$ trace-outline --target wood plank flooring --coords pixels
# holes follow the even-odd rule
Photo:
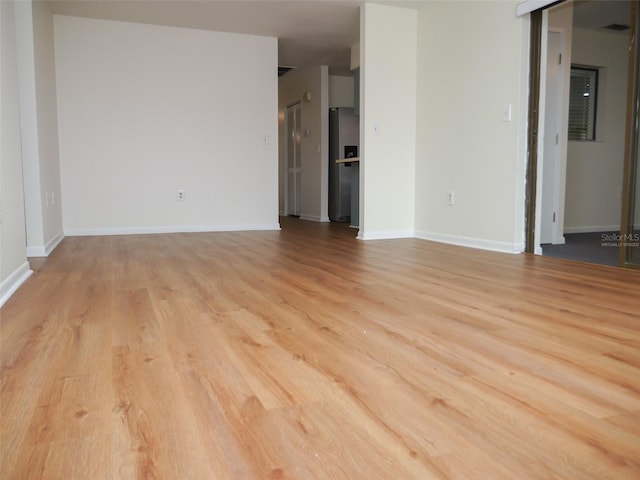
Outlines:
[[[54,479],[298,480],[561,479],[640,479],[640,272],[573,263],[558,259],[477,251],[412,239],[360,242],[346,226],[317,224],[284,218],[282,232],[257,232],[66,238],[48,259],[31,262],[35,273],[0,311],[0,479],[5,480]]]

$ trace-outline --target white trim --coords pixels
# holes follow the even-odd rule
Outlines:
[[[273,224],[237,225],[195,226],[177,226],[155,227],[133,227],[111,228],[79,229],[65,229],[64,236],[93,236],[116,235],[143,234],[180,233],[220,232],[249,231],[267,231],[280,230],[280,223]]]
[[[64,238],[64,235],[61,231],[60,233],[48,241],[45,246],[45,251],[47,256],[53,252],[57,246],[61,243]]]
[[[44,246],[27,246],[26,256],[30,258],[37,257],[48,257],[51,252],[55,249],[64,238],[64,234],[60,233],[54,237],[47,242]]]
[[[537,254],[541,255],[543,254],[542,245],[562,245],[566,244],[566,240],[564,236],[559,236],[554,238],[550,244],[541,244],[537,245],[534,249],[534,253]]]
[[[568,227],[564,227],[564,234],[583,233],[588,233],[611,232],[620,231],[620,225],[602,225],[598,226],[590,226]]]
[[[516,15],[521,16],[549,5],[557,2],[559,0],[526,0],[516,6]]]
[[[524,252],[524,243],[511,243],[462,236],[420,231],[416,233],[416,238],[466,247],[514,254],[518,254]]]
[[[302,220],[312,221],[317,222],[325,223],[330,221],[330,220],[328,216],[323,216],[304,214],[302,214],[298,217]]]
[[[380,240],[391,239],[414,238],[414,232],[410,231],[388,231],[370,232],[366,232],[360,229],[357,236],[357,239],[362,240]]]
[[[30,268],[30,264],[26,261],[7,277],[0,285],[0,307],[5,304],[7,300],[11,297],[33,272]]]

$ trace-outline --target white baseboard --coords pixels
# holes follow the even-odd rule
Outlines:
[[[610,225],[588,226],[564,227],[564,234],[581,233],[590,233],[609,232],[613,232],[620,231],[620,225]]]
[[[534,254],[537,255],[543,255],[543,250],[542,245],[562,245],[566,244],[566,240],[564,236],[558,236],[549,244],[538,244],[534,249]]]
[[[413,231],[388,231],[368,232],[361,230],[358,231],[357,239],[362,240],[376,240],[393,239],[412,238],[415,236]]]
[[[28,278],[33,273],[28,262],[25,262],[8,276],[0,285],[0,307],[6,303],[6,302]]]
[[[61,243],[64,238],[64,234],[61,232],[49,241],[45,246],[45,252],[47,256],[54,251],[57,246]]]
[[[517,254],[524,252],[524,243],[519,244],[482,239],[462,236],[420,231],[414,236],[421,239],[456,245],[460,246],[506,253]]]
[[[47,242],[44,246],[39,245],[37,246],[27,246],[27,257],[31,258],[34,257],[47,257],[59,244],[64,238],[64,234],[60,233],[54,237]]]
[[[302,220],[312,221],[317,222],[326,223],[330,221],[330,220],[328,216],[321,216],[305,214],[302,214],[298,217]]]
[[[112,228],[74,229],[65,229],[64,236],[94,236],[117,235],[144,234],[181,233],[196,233],[219,232],[250,231],[266,231],[281,230],[280,223],[273,224],[234,225],[196,226],[176,226],[154,227],[134,227]]]

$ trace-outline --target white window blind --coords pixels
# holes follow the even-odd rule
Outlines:
[[[596,124],[597,93],[598,71],[596,68],[572,67],[570,79],[569,120],[569,125],[568,134],[569,140],[588,141],[595,140]]]

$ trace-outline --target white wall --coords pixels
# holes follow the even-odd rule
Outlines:
[[[264,37],[61,16],[54,19],[64,231],[68,235],[176,231],[278,229],[277,155],[277,39]],[[184,188],[186,200],[178,203],[176,191]]]
[[[597,117],[595,142],[570,141],[568,146],[565,224],[565,233],[592,232],[619,229],[621,214],[621,200],[620,195],[623,177],[628,61],[628,35],[578,29],[573,29],[572,63],[600,67],[600,76],[597,107],[599,112]]]
[[[2,1],[0,5],[0,307],[26,279],[31,273],[26,255],[26,246],[24,214],[22,168],[19,122],[18,83],[15,24],[14,19],[14,2]]]
[[[63,237],[63,229],[58,136],[57,111],[53,18],[50,2],[39,1],[33,3],[33,9],[35,60],[36,86],[38,117],[38,130],[41,184],[41,190],[45,198],[42,221],[44,238],[45,253],[48,254]]]
[[[329,75],[329,108],[339,108],[341,107],[354,108],[354,76],[345,76]]]
[[[287,106],[300,102],[302,131],[309,130],[309,135],[302,137],[301,149],[300,200],[300,218],[313,221],[328,222],[328,120],[329,98],[329,78],[327,65],[298,70],[292,70],[279,79],[278,98],[280,125],[280,147],[279,151],[280,179],[280,211],[284,213],[286,174],[284,139],[284,111]],[[311,95],[311,101],[302,101],[302,96],[309,91]]]
[[[350,68],[352,71],[360,67],[360,57],[361,49],[360,42],[356,44],[352,45],[350,49]]]
[[[27,255],[32,256],[47,256],[63,238],[58,140],[54,50],[53,43],[53,18],[50,2],[40,2],[20,1],[16,6],[16,22],[19,63],[21,122],[27,241]]]
[[[414,230],[415,202],[416,120],[416,74],[417,10],[370,4],[365,4],[361,9],[360,43],[361,47],[360,64],[361,85],[360,100],[361,137],[360,142],[360,228],[358,237],[362,239],[388,238],[413,236]]]
[[[529,47],[529,19],[515,15],[517,1],[470,1],[466,2],[432,2],[418,11],[418,57],[416,200],[416,235],[422,238],[502,251],[517,252],[524,250],[524,213]],[[503,123],[503,108],[505,104],[512,104],[512,121]],[[455,191],[455,205],[447,206],[448,191]]]
[[[38,139],[34,47],[34,31],[32,17],[32,3],[28,1],[21,1],[16,4],[15,10],[16,40],[18,60],[20,119],[21,145],[24,178],[26,227],[27,244],[37,248],[44,246],[44,236],[42,220],[42,203],[40,181],[40,169]]]

